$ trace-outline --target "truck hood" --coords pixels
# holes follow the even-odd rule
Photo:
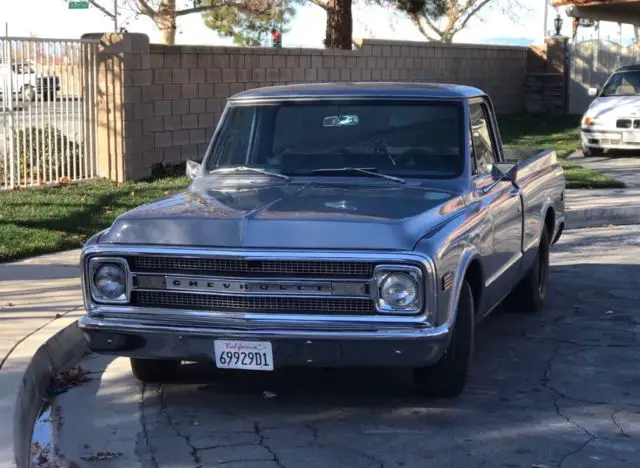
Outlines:
[[[615,121],[620,118],[640,118],[640,96],[612,96],[610,97],[598,98],[593,101],[585,115],[606,124],[613,124],[615,127]]]
[[[137,208],[118,217],[112,226],[99,239],[100,243],[232,248],[289,249],[357,249],[408,250],[434,226],[464,207],[463,198],[458,194],[443,189],[420,186],[374,184],[302,183],[234,184],[227,180],[196,180],[187,191]]]

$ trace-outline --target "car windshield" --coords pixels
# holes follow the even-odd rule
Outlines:
[[[623,96],[640,96],[640,71],[624,71],[613,74],[604,87],[600,97]]]
[[[27,64],[15,64],[13,67],[13,71],[17,74],[32,74],[34,73],[31,67]]]
[[[205,164],[207,171],[240,166],[256,168],[288,175],[363,176],[365,171],[399,177],[450,178],[459,175],[464,167],[464,127],[463,108],[461,102],[435,101],[362,100],[346,101],[280,102],[276,104],[234,105],[228,111]]]

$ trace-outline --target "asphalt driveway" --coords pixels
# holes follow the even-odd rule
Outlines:
[[[552,283],[548,310],[536,315],[499,312],[479,327],[477,351],[469,387],[461,398],[449,401],[427,400],[412,391],[409,372],[389,370],[315,371],[291,370],[273,373],[213,375],[207,365],[185,368],[186,385],[140,386],[130,374],[127,360],[90,356],[82,362],[93,380],[57,397],[50,415],[53,439],[62,460],[74,467],[272,467],[552,467],[640,467],[640,226],[626,226],[566,232],[552,256]]]

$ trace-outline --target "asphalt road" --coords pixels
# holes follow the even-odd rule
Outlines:
[[[49,113],[54,114],[82,114],[83,104],[82,100],[70,100],[68,101],[60,100],[55,102],[42,102],[24,103],[19,101],[15,103],[14,111],[16,116],[19,116],[24,113],[28,115],[31,110],[32,116],[39,115],[47,116]],[[2,108],[2,102],[0,98],[0,123],[3,119],[3,115],[8,117],[8,110]]]
[[[81,139],[83,134],[84,117],[83,114],[83,105],[81,101],[72,101],[68,102],[60,101],[53,103],[41,103],[37,102],[33,103],[28,103],[26,107],[14,110],[14,118],[13,125],[16,130],[19,130],[31,127],[43,128],[48,125],[57,128],[65,135],[75,139]],[[0,108],[0,153],[3,148],[3,140],[7,140],[11,126],[8,112],[3,112]]]
[[[640,226],[626,226],[567,232],[553,253],[549,307],[537,316],[500,311],[479,327],[475,361],[467,391],[457,401],[428,400],[413,392],[408,372],[389,370],[353,370],[343,371],[293,370],[267,374],[213,375],[207,365],[185,369],[185,383],[160,386],[139,384],[130,374],[127,360],[90,356],[81,363],[91,374],[92,380],[57,397],[52,408],[54,443],[69,467],[107,466],[111,468],[222,467],[264,468],[367,467],[640,467],[640,316],[638,312],[640,265]],[[93,463],[98,455],[112,459]]]

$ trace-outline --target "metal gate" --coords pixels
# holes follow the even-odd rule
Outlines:
[[[622,47],[619,43],[608,40],[595,38],[575,43],[571,49],[571,70],[569,96],[569,114],[583,114],[593,99],[588,94],[589,87],[602,86],[611,73],[624,65],[640,64],[640,44],[633,44],[627,47]]]
[[[97,45],[96,41],[0,37],[0,189],[63,183],[96,177],[96,131],[97,127],[96,108],[96,82],[97,76],[96,57]]]

